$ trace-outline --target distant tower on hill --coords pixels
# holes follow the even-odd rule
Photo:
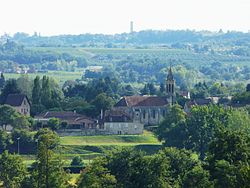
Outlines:
[[[131,21],[130,24],[130,33],[133,33],[134,32],[133,27],[133,21]]]

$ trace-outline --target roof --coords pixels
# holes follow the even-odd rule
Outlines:
[[[94,121],[94,120],[90,118],[80,114],[74,112],[68,111],[60,111],[62,112],[56,111],[47,111],[49,112],[44,112],[34,117],[37,119],[44,119],[57,118],[61,120],[72,122],[77,122],[82,121],[88,119],[86,120]]]
[[[21,106],[23,102],[24,99],[26,98],[30,106],[30,103],[26,95],[22,94],[10,94],[7,96],[7,100],[6,98],[5,104],[12,106]]]
[[[212,103],[212,100],[210,99],[195,99],[195,103],[198,105],[208,105]]]
[[[129,115],[125,112],[120,110],[109,110],[111,111],[106,111],[105,114],[105,122],[132,122],[132,120]]]
[[[120,100],[115,106],[116,107],[127,107],[144,106],[164,106],[168,104],[167,98],[166,97],[150,96],[126,96],[121,99]]]
[[[191,106],[200,105],[198,106],[208,105],[212,103],[212,100],[210,99],[196,99],[189,101],[184,104],[189,108],[193,107]]]

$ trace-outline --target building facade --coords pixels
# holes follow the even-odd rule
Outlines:
[[[12,107],[18,112],[23,115],[31,116],[30,115],[30,108],[31,106],[29,101],[26,95],[20,94],[9,94],[7,97],[6,101],[5,102],[6,105],[10,105]]]
[[[166,80],[166,96],[162,97],[156,96],[128,96],[122,97],[118,103],[114,106],[113,110],[122,111],[123,111],[128,114],[132,121],[136,123],[140,123],[146,125],[158,125],[164,118],[170,106],[174,104],[176,100],[175,87],[175,82],[172,71],[172,70],[171,66],[168,71],[168,74]]]
[[[105,115],[104,128],[104,132],[106,132],[108,134],[119,134],[117,135],[126,134],[124,135],[129,134],[131,135],[136,134],[142,134],[143,132],[144,126],[142,123],[138,122],[133,122],[129,115],[122,111],[114,110],[110,110],[112,111],[108,111]]]

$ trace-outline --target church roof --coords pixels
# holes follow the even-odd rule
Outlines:
[[[125,96],[114,106],[117,107],[127,107],[144,106],[164,106],[168,104],[167,98],[166,97],[150,96]]]

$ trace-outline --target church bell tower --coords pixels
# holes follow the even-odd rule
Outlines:
[[[168,73],[166,81],[166,93],[168,98],[168,102],[172,105],[174,104],[175,100],[175,81],[173,77],[172,69],[171,65],[169,69],[168,68]]]

